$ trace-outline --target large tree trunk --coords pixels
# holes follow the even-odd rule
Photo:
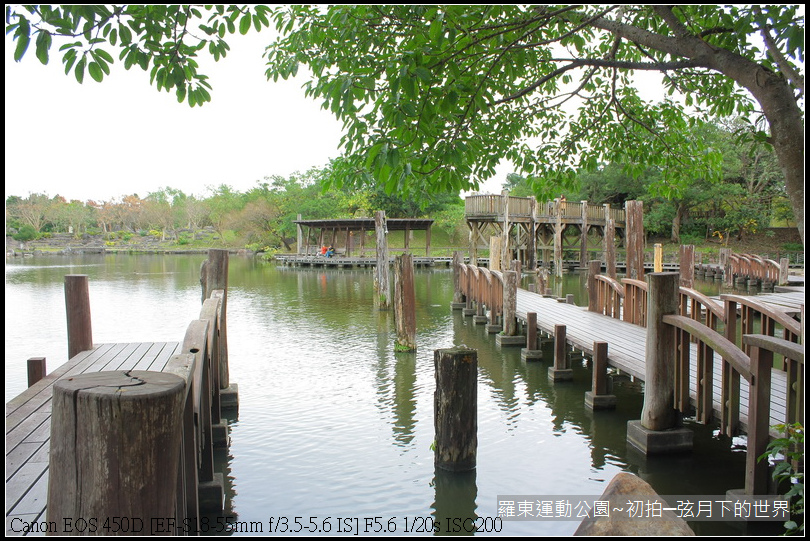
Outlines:
[[[686,209],[685,205],[681,202],[676,202],[676,211],[675,216],[673,219],[671,234],[671,241],[676,244],[680,242],[680,230],[682,222]]]
[[[761,107],[771,129],[771,141],[784,174],[786,187],[801,238],[804,245],[804,133],[803,116],[787,80],[780,74],[769,71],[759,64],[729,50],[713,47],[689,31],[672,11],[672,6],[653,6],[654,11],[670,28],[672,35],[664,36],[604,18],[594,19],[590,24],[613,34],[673,56],[690,59],[698,65],[725,75],[750,92]]]

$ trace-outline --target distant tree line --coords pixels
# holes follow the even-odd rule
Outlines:
[[[69,201],[60,195],[50,196],[40,193],[32,193],[25,197],[14,195],[6,198],[6,234],[20,240],[31,240],[45,233],[102,234],[117,231],[158,233],[163,240],[178,240],[183,233],[196,231],[204,227],[212,227],[222,240],[260,249],[266,247],[291,249],[296,235],[295,221],[300,214],[304,219],[329,219],[373,216],[374,210],[384,210],[390,218],[422,217],[429,215],[453,242],[460,240],[464,211],[463,201],[458,194],[427,194],[415,200],[388,194],[381,188],[350,189],[324,188],[333,172],[332,165],[285,177],[278,176],[266,177],[249,190],[241,193],[225,183],[209,188],[204,195],[191,195],[169,186],[141,197],[136,193],[105,201]]]
[[[453,245],[465,242],[464,203],[457,192],[439,194],[424,192],[413,198],[389,193],[381,186],[356,187],[335,177],[352,174],[339,159],[326,166],[291,175],[266,177],[244,193],[224,183],[207,189],[206,195],[196,196],[168,187],[141,197],[137,193],[106,201],[68,201],[63,197],[32,193],[26,197],[11,196],[6,199],[6,230],[20,240],[29,240],[44,232],[71,232],[75,234],[149,231],[165,240],[178,240],[178,234],[210,226],[231,245],[240,244],[260,249],[266,247],[290,249],[296,235],[295,221],[300,214],[303,219],[329,219],[373,216],[374,210],[384,210],[389,218],[430,217]],[[627,200],[644,200],[646,233],[657,236],[669,236],[673,242],[696,241],[712,238],[725,243],[733,237],[739,240],[774,223],[793,225],[793,214],[786,194],[784,179],[773,152],[736,137],[742,123],[733,121],[699,126],[693,130],[692,139],[701,140],[700,148],[710,148],[721,161],[722,177],[697,175],[678,189],[661,190],[663,173],[654,167],[640,168],[635,164],[608,163],[578,175],[578,189],[561,192],[569,201],[586,200],[594,204],[608,203],[621,209]],[[508,175],[502,187],[514,196],[533,196],[529,182],[514,172]]]

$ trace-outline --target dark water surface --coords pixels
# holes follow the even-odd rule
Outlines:
[[[716,427],[687,423],[695,432],[695,451],[679,457],[646,458],[627,448],[626,421],[640,418],[642,384],[619,376],[613,382],[619,404],[616,411],[591,413],[584,407],[583,394],[590,386],[591,373],[584,360],[574,363],[574,382],[554,385],[547,380],[548,362],[522,363],[518,349],[498,348],[484,328],[448,308],[453,295],[450,270],[416,271],[418,351],[414,354],[394,354],[394,313],[374,310],[372,271],[364,269],[298,269],[233,257],[230,262],[228,312],[231,381],[239,385],[240,410],[231,421],[231,446],[217,458],[227,477],[229,515],[234,533],[362,534],[415,533],[423,536],[429,527],[454,530],[465,517],[497,517],[497,496],[517,493],[550,500],[563,495],[600,495],[614,474],[629,470],[649,482],[660,494],[719,495],[744,484],[744,453],[729,440],[715,435]],[[179,341],[200,307],[199,268],[204,256],[142,256],[112,255],[6,260],[6,402],[25,387],[25,358],[46,355],[50,371],[63,362],[66,352],[63,275],[89,274],[94,342]],[[431,448],[433,437],[434,349],[463,345],[479,350],[478,468],[470,474],[436,473]],[[485,523],[497,535],[570,535],[579,524],[575,521]],[[698,534],[742,532],[714,524],[695,524]],[[571,292],[580,288],[580,276],[571,275],[569,284],[558,286]]]

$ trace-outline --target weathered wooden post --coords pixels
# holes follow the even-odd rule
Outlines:
[[[27,360],[27,365],[28,387],[30,387],[42,379],[46,374],[46,357],[32,357]]]
[[[563,276],[563,253],[562,249],[563,225],[562,216],[564,212],[564,203],[561,199],[556,199],[556,212],[554,228],[554,270],[555,274],[558,278]]]
[[[692,448],[693,434],[689,429],[679,428],[680,420],[674,404],[675,390],[675,366],[677,350],[675,338],[675,328],[663,322],[663,315],[678,314],[678,273],[653,273],[648,276],[648,299],[645,368],[645,391],[641,420],[628,422],[627,438],[630,443],[646,454],[653,454],[686,451]]]
[[[626,234],[625,238],[626,246],[626,266],[627,270],[626,274],[628,278],[643,280],[644,272],[644,241],[643,218],[643,203],[640,201],[628,201],[625,203],[626,213]]]
[[[527,251],[527,258],[526,262],[529,271],[535,271],[537,268],[537,221],[537,201],[535,197],[531,197],[530,202],[530,221],[528,225],[528,232],[526,249]]]
[[[694,272],[695,266],[694,245],[680,245],[679,262],[680,285],[689,288],[694,288]]]
[[[89,295],[88,275],[66,275],[64,284],[66,308],[68,344],[68,359],[72,358],[80,352],[93,349],[91,317]]]
[[[548,273],[546,269],[538,267],[536,273],[536,289],[537,293],[542,295],[546,294],[548,278]]]
[[[731,252],[730,248],[721,248],[719,252],[719,263],[723,271],[723,281],[725,286],[730,287],[734,285],[734,278],[732,269]]]
[[[477,351],[463,348],[435,350],[434,355],[436,386],[434,397],[434,423],[435,429],[434,454],[435,466],[444,470],[457,471],[467,471],[476,468],[477,447]]]
[[[789,267],[789,258],[780,258],[780,265],[778,281],[778,285],[788,285]]]
[[[526,339],[524,335],[518,335],[518,329],[516,313],[517,303],[517,272],[509,270],[503,273],[504,282],[503,289],[503,332],[496,335],[496,344],[500,346],[520,346],[524,344]]]
[[[88,518],[97,520],[98,534],[102,534],[104,523],[147,535],[160,534],[153,528],[162,521],[152,521],[176,516],[178,469],[180,461],[182,415],[185,381],[175,374],[139,371],[117,372],[84,374],[60,380],[54,384],[52,408],[47,511],[49,522],[55,523],[57,535],[86,533]]]
[[[488,269],[498,271],[502,270],[501,262],[502,258],[502,251],[503,241],[501,237],[491,236],[490,239],[490,245],[489,262]]]
[[[663,248],[661,243],[655,243],[654,246],[654,272],[659,273],[663,271]]]
[[[588,264],[588,277],[587,281],[588,295],[588,310],[592,312],[598,312],[600,309],[598,299],[598,288],[597,277],[601,270],[601,261],[597,260],[591,260]]]
[[[581,200],[581,220],[580,227],[581,231],[579,267],[583,269],[586,268],[588,259],[587,257],[588,249],[587,243],[588,235],[588,231],[590,226],[588,222],[588,200]]]
[[[296,223],[296,251],[298,255],[306,252],[302,252],[303,236],[303,229],[300,223]],[[297,213],[297,221],[302,221],[302,215]]]
[[[405,253],[396,257],[394,263],[394,310],[397,335],[395,347],[396,352],[410,352],[416,350],[416,326],[413,258],[411,254]]]
[[[605,235],[604,239],[605,259],[605,271],[606,275],[612,278],[616,279],[616,256],[615,233],[615,221],[611,218],[606,218]],[[606,217],[608,214],[609,210],[609,206],[605,205],[608,207],[606,210]]]
[[[463,263],[463,255],[458,251],[453,251],[453,282],[454,288],[453,299],[451,303],[451,310],[462,310],[466,305],[464,292],[462,291],[461,276],[462,271],[461,266]]]
[[[375,285],[375,301],[379,310],[388,310],[390,306],[389,258],[387,235],[388,234],[385,211],[375,211],[376,250]]]
[[[542,359],[542,351],[538,346],[538,338],[537,313],[533,312],[527,312],[526,335],[526,347],[521,350],[521,358],[523,361],[538,360]]]
[[[227,301],[229,258],[228,249],[209,249],[207,259],[201,264],[200,279],[202,290],[202,303],[211,298],[215,291],[223,291],[220,295],[221,303],[221,313],[219,323],[220,327],[218,339],[219,347],[219,379],[221,406],[225,408],[238,408],[238,387],[236,383],[231,384],[229,377],[229,367],[227,329]]]
[[[608,353],[608,342],[594,342],[593,347],[593,358],[592,390],[585,393],[585,403],[586,407],[592,410],[596,410],[615,409],[617,401],[616,396],[608,393],[607,363]]]
[[[565,325],[555,325],[554,330],[554,364],[548,370],[548,376],[554,382],[565,381],[569,381],[573,379],[573,371],[570,367],[567,352],[567,329]]]

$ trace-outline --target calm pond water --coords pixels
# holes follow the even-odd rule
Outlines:
[[[409,527],[473,516],[497,517],[497,495],[600,495],[614,474],[629,470],[647,480],[661,494],[718,495],[744,484],[744,452],[713,432],[716,427],[687,423],[696,432],[694,453],[672,458],[645,458],[627,448],[626,421],[639,418],[642,404],[640,383],[615,377],[616,411],[591,413],[583,406],[583,395],[590,385],[590,372],[581,361],[574,364],[574,382],[554,385],[547,378],[548,362],[522,363],[518,349],[498,348],[486,330],[448,309],[452,296],[452,274],[448,269],[416,271],[418,352],[394,355],[394,313],[374,310],[372,271],[364,269],[326,270],[277,266],[234,256],[230,261],[228,313],[231,381],[239,385],[240,411],[231,421],[231,446],[218,457],[228,485],[227,509],[241,534],[268,533],[268,520],[285,518],[294,529],[296,516],[308,528],[311,517],[321,528],[326,520],[333,535],[359,522],[361,532],[376,533],[375,516],[385,527],[392,517],[400,535]],[[67,352],[63,284],[64,274],[89,274],[94,342],[181,341],[188,323],[200,313],[199,268],[204,256],[152,256],[106,255],[6,260],[6,402],[25,388],[25,360],[32,356],[47,356],[49,372],[64,361]],[[479,350],[478,467],[474,473],[453,475],[434,471],[432,447],[433,435],[434,350],[462,344]],[[504,522],[498,535],[571,535],[579,522]],[[737,533],[716,523],[696,523],[698,534]],[[572,274],[567,289],[578,290],[581,277]],[[371,529],[363,530],[366,517],[372,520]]]

